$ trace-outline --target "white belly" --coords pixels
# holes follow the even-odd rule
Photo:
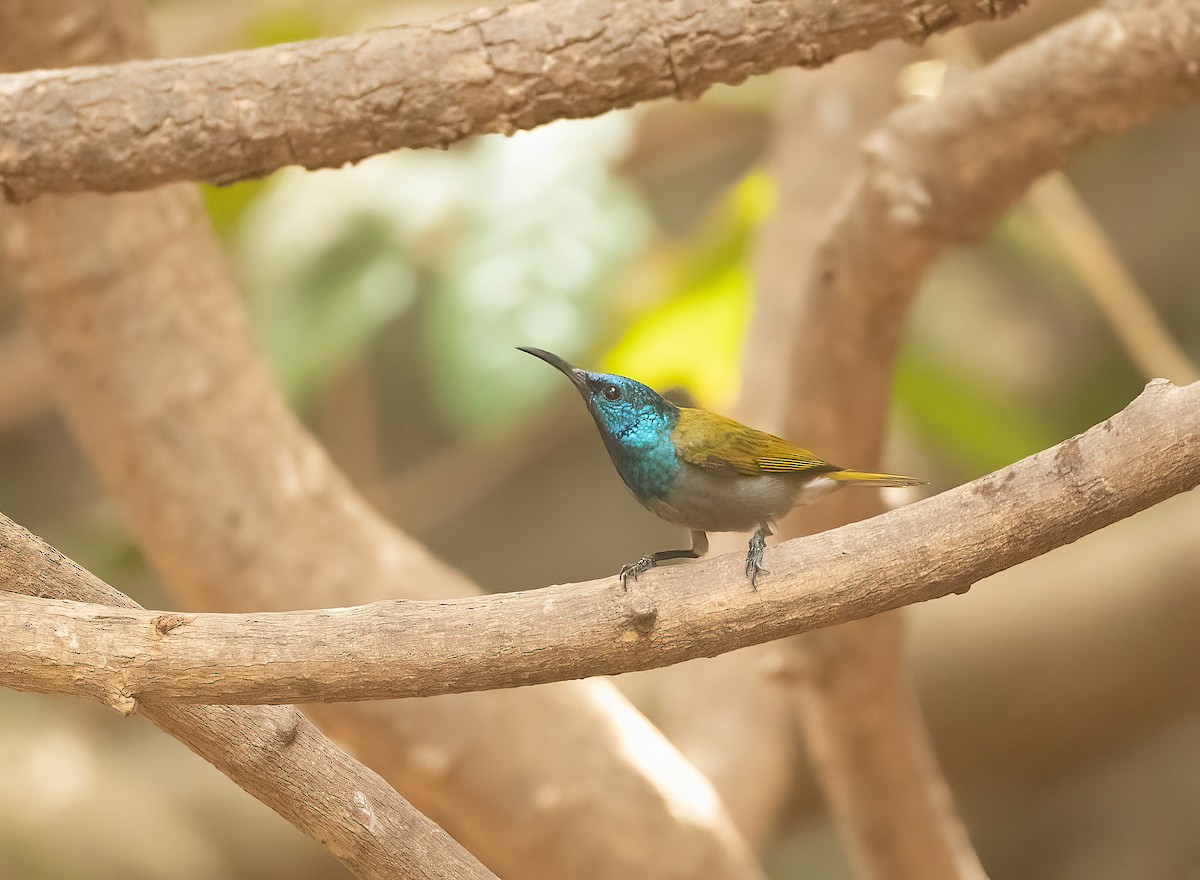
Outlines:
[[[752,531],[762,524],[776,521],[797,504],[808,503],[839,488],[840,484],[826,476],[817,476],[806,479],[799,475],[773,475],[747,476],[725,471],[712,471],[685,464],[667,496],[645,502],[646,507],[668,522],[708,532]]]

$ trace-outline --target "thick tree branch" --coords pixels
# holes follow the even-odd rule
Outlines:
[[[892,370],[907,311],[928,268],[949,242],[982,234],[1039,175],[1057,167],[1097,137],[1121,131],[1200,96],[1200,10],[1193,2],[1124,2],[1083,15],[1019,47],[964,82],[952,82],[936,101],[913,103],[897,112],[868,143],[868,169],[850,192],[822,245],[805,289],[800,319],[806,338],[793,352],[790,417],[784,432],[840,460],[879,464],[889,403]],[[915,698],[900,692],[894,668],[899,661],[898,622],[880,617],[806,638],[803,659],[808,674],[800,678],[802,716],[810,740],[818,745],[817,760],[827,795],[851,842],[851,852],[866,877],[881,878],[972,877],[979,869],[953,822],[921,818],[933,814],[950,820],[944,786],[930,775],[929,751],[915,723],[898,723],[897,714],[915,719]],[[828,528],[878,512],[878,500],[845,492],[784,525],[785,533]],[[859,699],[863,693],[888,693],[894,698],[874,706]],[[829,390],[854,387],[853,395],[831,394]]]
[[[785,376],[796,335],[802,284],[828,216],[846,185],[862,167],[859,145],[900,99],[894,84],[901,68],[919,56],[915,48],[896,43],[840,59],[818,71],[788,71],[783,83],[771,149],[772,176],[778,189],[778,209],[762,230],[756,248],[754,305],[743,356],[741,392],[731,415],[745,423],[780,433],[786,396]],[[800,737],[794,709],[794,686],[778,672],[788,666],[793,647],[779,641],[661,670],[653,679],[652,718],[685,755],[709,777],[750,842],[766,842],[774,832],[782,809],[794,793]],[[713,554],[745,550],[745,535],[710,535]]]
[[[881,517],[773,548],[772,575],[756,592],[748,589],[736,555],[649,575],[624,594],[615,578],[536,591],[439,602],[383,602],[357,608],[247,615],[171,614],[106,608],[10,595],[0,599],[0,683],[15,688],[88,695],[111,702],[114,694],[205,702],[266,703],[395,698],[491,689],[644,669],[720,653],[968,589],[984,577],[1055,548],[1200,484],[1200,383],[1180,388],[1158,380],[1118,415],[1077,437],[979,480]]]
[[[293,706],[189,706],[150,702],[141,706],[141,713],[312,838],[321,842],[359,878],[441,880],[495,876],[377,775],[344,752]],[[74,604],[79,602],[102,603],[112,613],[140,606],[8,519],[3,517],[0,521],[0,581],[6,589]],[[121,711],[132,712],[139,705],[129,694],[113,693],[107,701]]]
[[[52,368],[56,396],[82,447],[130,515],[131,527],[168,584],[192,608],[228,610],[313,608],[361,603],[403,595],[430,598],[475,593],[479,588],[387,524],[357,494],[288,411],[248,337],[243,307],[197,195],[185,185],[136,194],[47,197],[8,210],[3,241]],[[507,880],[621,880],[632,875],[649,880],[752,880],[762,873],[707,782],[607,682],[595,681],[448,698],[310,707],[320,723]],[[113,60],[139,47],[141,0],[0,0],[0,64]],[[104,40],[99,34],[119,28],[129,40]],[[25,42],[8,45],[14,30]]]
[[[908,309],[927,270],[948,244],[981,236],[1040,175],[1059,167],[1095,140],[1130,128],[1200,98],[1200,5],[1176,0],[1139,0],[1091,11],[1025,43],[964,80],[950,83],[936,101],[910,103],[893,114],[885,125],[867,141],[869,168],[848,192],[836,221],[822,243],[808,285],[802,317],[813,338],[830,340],[823,346],[797,346],[790,368],[798,417],[790,429],[808,428],[794,435],[815,446],[824,435],[841,440],[825,454],[868,463],[879,459],[890,395],[892,367]],[[855,392],[826,405],[816,389],[843,386],[852,381]],[[813,510],[826,523],[841,498]]]
[[[797,696],[812,763],[852,857],[865,877],[931,880],[965,880],[983,875],[933,759],[903,663],[903,618],[897,611],[782,643],[776,669],[803,669],[802,674],[777,676],[774,695],[794,719]],[[858,145],[898,99],[894,86],[902,64],[912,59],[912,52],[876,52],[839,63],[855,62],[874,91],[866,93],[875,119],[853,117],[858,129],[851,144],[843,144],[839,157],[821,161],[822,170],[843,167],[841,175],[815,177],[802,151],[785,143],[776,155],[776,175],[781,187],[781,208],[763,233],[754,319],[748,335],[756,342],[746,348],[743,401],[759,413],[746,421],[830,451],[844,448],[844,436],[882,430],[882,421],[865,426],[834,418],[835,434],[824,433],[810,421],[812,412],[839,412],[844,387],[858,387],[852,378],[835,387],[812,388],[804,404],[792,399],[788,389],[789,361],[798,348],[818,359],[839,337],[803,319],[812,306],[806,281],[838,197],[863,166]],[[869,516],[881,509],[876,493],[858,493],[844,499],[858,509],[834,521],[824,519],[829,528]],[[842,791],[857,787],[855,779],[871,791],[871,815],[848,809]],[[808,532],[793,516],[780,525],[780,540]],[[882,467],[882,463],[846,454],[843,458]],[[821,193],[816,216],[810,189]],[[865,360],[878,356],[872,351],[863,353]]]
[[[815,66],[890,38],[918,40],[948,27],[1012,14],[1025,0],[906,0],[900,3],[859,0],[835,5],[807,0],[736,0],[720,3],[629,0],[547,0],[503,9],[488,9],[435,22],[217,56],[0,76],[0,194],[9,201],[25,201],[41,193],[146,189],[170,181],[203,180],[221,183],[262,175],[291,163],[313,168],[336,166],[400,147],[444,147],[469,135],[527,129],[560,118],[591,116],[658,97],[695,97],[716,83],[731,83],[787,65]]]
[[[381,778],[326,738],[309,719],[292,706],[185,706],[151,703],[142,707],[143,714],[305,833],[318,840],[360,878],[488,878],[494,876],[443,831],[417,811]],[[145,52],[140,5],[129,2],[79,4],[74,0],[0,0],[4,39],[0,43],[0,65],[16,66],[45,61],[48,49],[64,61],[106,51]],[[17,526],[6,522],[0,555],[0,576],[9,589],[27,589],[41,596],[136,608],[134,603]],[[129,712],[137,703],[115,694],[112,703]],[[25,377],[29,385],[38,386],[32,374]]]

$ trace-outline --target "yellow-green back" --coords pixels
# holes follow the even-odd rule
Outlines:
[[[681,459],[693,465],[712,470],[729,470],[746,475],[780,474],[802,472],[814,474],[841,470],[837,466],[827,463],[814,453],[799,447],[782,438],[750,427],[729,418],[700,409],[679,407],[679,419],[671,438]]]
[[[841,484],[883,487],[899,487],[923,485],[925,480],[900,475],[872,473],[850,470],[828,463],[814,453],[777,436],[755,429],[723,416],[699,409],[680,407],[678,422],[671,437],[679,458],[693,465],[710,470],[724,470],[748,476],[796,474],[809,477],[825,475]]]

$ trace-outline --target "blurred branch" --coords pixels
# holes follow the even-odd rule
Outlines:
[[[790,657],[783,657],[777,668],[787,671],[799,651],[809,674],[791,680],[799,686],[787,689],[777,674],[776,688],[801,699],[803,727],[814,767],[858,861],[879,876],[920,877],[924,880],[981,876],[983,872],[957,819],[924,735],[920,715],[903,668],[902,618],[890,613],[789,644]],[[790,364],[798,348],[817,358],[839,339],[835,328],[810,326],[804,316],[812,306],[807,285],[819,245],[838,196],[863,165],[859,144],[898,100],[898,74],[914,53],[896,50],[889,55],[878,52],[856,60],[866,79],[879,81],[869,118],[858,121],[852,142],[836,150],[845,173],[813,182],[812,165],[795,149],[780,151],[775,165],[781,185],[781,207],[765,231],[758,260],[758,293],[747,353],[741,406],[748,411],[748,420],[825,449],[840,447],[842,437],[817,434],[821,427],[807,424],[810,405],[840,411],[842,390],[855,381],[811,390],[807,402],[795,401],[787,383],[771,379],[790,375]],[[831,526],[867,517],[882,508],[873,492],[842,499],[845,516],[826,522]],[[843,793],[856,779],[868,787],[876,821],[852,807]],[[803,534],[793,517],[781,524],[780,538]],[[808,191],[825,192],[815,214]],[[830,419],[848,433],[857,427]],[[839,159],[821,161],[823,171]],[[836,107],[824,111],[837,119]]]
[[[740,553],[648,576],[624,594],[615,578],[517,593],[435,602],[383,602],[357,608],[260,614],[176,614],[111,608],[0,594],[0,683],[16,689],[87,695],[111,703],[145,698],[246,704],[414,697],[509,687],[644,669],[723,652],[871,615],[917,601],[963,592],[977,581],[1200,485],[1200,383],[1181,388],[1159,379],[1123,411],[1087,432],[977,481],[871,520],[780,545],[772,553],[772,575],[758,591],[747,590]],[[0,535],[12,525],[0,518]]]
[[[175,185],[140,194],[46,198],[9,210],[4,242],[52,369],[55,392],[77,439],[129,514],[131,528],[168,585],[191,607],[236,610],[352,605],[402,594],[435,598],[476,593],[479,588],[387,523],[365,503],[288,410],[249,337],[242,303],[194,189]],[[318,721],[497,872],[510,880],[655,878],[755,879],[762,873],[708,784],[608,682],[575,682],[542,688],[441,699],[310,707]],[[124,43],[101,38],[108,27],[139,32],[142,6],[133,0],[9,0],[0,3],[0,65],[11,50],[41,63],[78,63],[124,57]],[[28,29],[27,42],[14,49],[7,44],[9,11]],[[425,67],[424,46],[414,50],[424,76],[450,75],[452,68]],[[78,72],[36,75],[51,80],[94,75]],[[271,99],[270,111],[290,112],[282,100]],[[205,92],[204,102],[215,107],[221,92]],[[319,85],[319,70],[296,82]],[[241,156],[240,146],[212,150]]]
[[[809,635],[798,648],[797,700],[817,778],[862,877],[901,880],[980,880],[987,877],[968,837],[932,751],[912,685],[903,667],[903,618],[897,614],[885,614]]]
[[[813,435],[839,437],[829,456],[869,462],[878,460],[889,399],[892,367],[906,312],[927,269],[947,245],[984,234],[1038,177],[1056,168],[1098,138],[1123,131],[1200,98],[1200,6],[1180,0],[1120,3],[1091,11],[1031,40],[961,81],[950,81],[936,100],[910,103],[896,111],[868,141],[869,166],[847,195],[820,247],[801,318],[812,340],[829,340],[825,345],[799,346],[792,359],[798,413],[814,409],[797,435],[816,446]],[[835,405],[816,401],[821,388],[844,388],[851,380],[856,393],[839,395]]]
[[[1200,641],[1192,637],[1200,625],[1200,555],[1196,554],[1196,523],[1200,523],[1200,492],[1192,492],[1114,526],[1102,540],[1083,541],[993,578],[972,602],[929,604],[913,617],[917,634],[911,652],[925,711],[946,770],[962,782],[1030,787],[1074,771],[1115,745],[1200,707]],[[1004,724],[1002,720],[1020,717],[1021,724]]]
[[[495,877],[447,834],[408,803],[379,776],[342,751],[293,706],[220,706],[192,707],[151,702],[140,705],[143,714],[309,836],[323,844],[359,878],[479,878]],[[5,589],[69,605],[81,602],[102,603],[108,614],[140,606],[0,514],[0,582]],[[114,693],[105,702],[129,714],[139,703],[127,694]]]
[[[906,659],[940,764],[957,785],[977,791],[996,785],[1031,789],[1080,770],[1115,747],[1200,708],[1200,641],[1190,637],[1200,626],[1200,559],[1195,552],[1195,530],[1178,524],[1200,522],[1200,492],[1192,491],[1112,526],[1095,539],[1082,540],[996,575],[964,601],[927,603],[908,609]],[[802,765],[790,806],[798,820],[809,821],[820,805],[815,783]],[[819,670],[794,658],[777,669],[779,684],[798,687]],[[1003,723],[1018,716],[1022,723]]]
[[[1184,384],[1200,380],[1200,371],[1165,328],[1146,295],[1119,256],[1115,246],[1066,175],[1059,171],[1051,171],[1030,188],[1024,200],[1082,282],[1116,337],[1145,378],[1162,377]],[[942,35],[935,46],[939,54],[976,68],[984,64],[969,33],[958,29]]]
[[[41,193],[146,189],[171,181],[202,180],[220,183],[261,176],[288,164],[329,168],[402,147],[444,147],[470,135],[528,129],[556,119],[586,117],[660,97],[694,98],[716,83],[732,83],[788,65],[819,66],[838,56],[897,37],[918,41],[944,28],[1011,15],[1024,0],[942,0],[937,5],[856,0],[831,13],[821,4],[742,0],[713,4],[640,3],[627,0],[545,0],[501,9],[484,9],[421,26],[400,26],[365,33],[221,55],[53,72],[40,71],[0,77],[0,196],[9,201],[26,201]]]
[[[49,371],[39,346],[32,333],[21,329],[0,340],[0,433],[7,431],[49,410],[52,404]]]
[[[1034,184],[1026,200],[1081,280],[1117,338],[1145,377],[1163,376],[1177,382],[1189,383],[1200,379],[1200,371],[1165,328],[1145,294],[1116,253],[1114,246],[1064,174],[1053,173]]]
[[[819,248],[796,326],[804,329],[787,374],[794,377],[786,432],[838,460],[879,464],[894,362],[908,308],[927,269],[947,244],[982,234],[1040,176],[1095,139],[1125,129],[1200,96],[1200,8],[1189,2],[1122,3],[1090,12],[1033,39],[962,82],[949,81],[937,100],[903,106],[868,142],[868,168],[848,194]],[[810,674],[800,677],[802,716],[828,797],[850,838],[852,853],[866,876],[881,878],[955,878],[982,874],[934,767],[909,685],[894,672],[900,660],[899,620],[883,617],[810,636],[803,653]],[[877,513],[879,501],[843,493],[783,524],[785,534],[831,527]]]
[[[513,436],[487,444],[476,442],[461,443],[445,448],[401,472],[380,481],[368,489],[370,499],[391,515],[398,525],[415,534],[423,534],[440,525],[495,490],[531,464],[551,454],[587,427],[578,420],[561,418],[564,407],[555,406]]]
[[[912,47],[893,44],[840,59],[820,71],[788,71],[774,128],[770,168],[778,189],[777,210],[761,231],[756,249],[753,311],[743,355],[741,391],[733,415],[747,424],[781,432],[786,383],[778,380],[787,373],[807,266],[829,213],[846,184],[861,167],[860,142],[899,101],[896,79],[901,67],[918,54]],[[770,838],[782,808],[793,792],[799,742],[791,689],[777,673],[788,665],[791,646],[775,642],[671,668],[655,675],[656,712],[651,716],[673,742],[710,777],[739,825],[753,843]],[[744,549],[745,536],[712,535],[713,553]]]

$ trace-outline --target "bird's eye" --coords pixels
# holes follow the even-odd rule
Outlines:
[[[619,387],[615,385],[610,384],[604,387],[602,392],[605,398],[610,401],[618,401],[621,397],[621,391]]]

